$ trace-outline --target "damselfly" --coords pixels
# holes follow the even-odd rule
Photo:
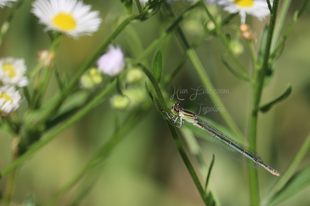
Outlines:
[[[174,124],[176,124],[179,119],[179,126],[175,125],[180,128],[184,125],[184,120],[206,131],[210,134],[211,139],[221,148],[225,151],[231,154],[235,158],[242,161],[242,160],[248,165],[253,167],[257,167],[257,164],[261,166],[272,174],[280,177],[280,173],[276,170],[272,168],[264,163],[259,155],[255,152],[238,142],[234,140],[230,137],[217,129],[211,125],[202,121],[198,119],[197,115],[193,113],[182,108],[179,102],[176,102],[171,109],[172,115],[164,111],[162,112],[166,113],[169,119],[173,120]]]

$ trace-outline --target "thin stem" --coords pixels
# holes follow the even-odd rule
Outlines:
[[[135,0],[139,13],[143,12],[142,11],[142,9],[141,4],[139,0]]]
[[[264,56],[263,64],[261,68],[255,67],[253,91],[252,110],[250,120],[251,121],[250,126],[250,138],[249,145],[250,149],[255,151],[256,147],[257,124],[258,112],[259,105],[261,97],[264,80],[268,67],[269,59],[270,55],[270,51],[276,19],[277,15],[277,11],[279,0],[275,0],[273,4],[273,10],[271,14],[270,22]],[[260,205],[259,190],[257,172],[254,168],[249,168],[250,184],[251,205],[256,206]]]
[[[292,24],[290,25],[288,29],[283,36],[281,40],[277,45],[272,51],[271,57],[274,57],[278,51],[282,48],[287,38],[290,34],[293,29],[299,18],[305,10],[305,7],[306,9],[308,2],[309,4],[309,0],[306,0],[303,6],[300,10],[295,12],[294,18]],[[276,44],[276,41],[273,41],[274,44]]]
[[[178,136],[174,126],[169,123],[171,122],[167,121],[167,124],[169,129],[171,133],[175,144],[182,159],[186,167],[189,172],[196,187],[205,205],[207,206],[207,201],[205,197],[205,193],[203,188],[197,175],[186,153]]]
[[[140,61],[144,59],[152,51],[166,38],[169,34],[173,32],[176,27],[178,27],[178,25],[183,19],[189,15],[191,10],[195,8],[196,6],[200,4],[200,3],[201,2],[197,1],[183,12],[166,30],[165,32],[161,34],[161,36],[154,41],[140,56],[137,60]]]
[[[285,19],[286,18],[289,7],[292,0],[285,0],[281,2],[283,3],[282,4],[281,9],[278,16],[277,21],[274,32],[273,39],[271,47],[271,51],[275,51],[274,50],[277,44],[278,38],[279,40],[280,33],[282,29]]]
[[[0,179],[5,176],[19,165],[25,161],[43,147],[51,141],[61,133],[80,119],[84,116],[105,98],[116,86],[116,80],[115,80],[111,83],[97,96],[84,107],[74,115],[66,122],[64,123],[57,129],[46,137],[44,138],[40,141],[32,145],[32,147],[15,161],[0,173]]]
[[[229,56],[233,59],[234,63],[236,64],[239,71],[241,72],[242,76],[249,80],[251,79],[243,67],[240,62],[234,54],[230,46],[230,44],[229,42],[221,31],[220,28],[221,28],[218,24],[213,16],[210,12],[207,6],[203,0],[199,0],[201,1],[206,12],[210,19],[214,25],[216,30],[216,32],[221,41],[228,52]]]
[[[254,65],[253,68],[255,67],[256,61],[256,55],[253,43],[253,41],[247,41],[248,46],[250,51],[252,63]]]
[[[14,168],[9,174],[5,190],[4,195],[3,206],[10,206],[10,205],[14,192],[16,178],[17,168]],[[13,155],[12,162],[14,162],[18,157],[18,150],[15,148],[18,148],[14,146],[14,149],[13,147],[14,141],[18,139],[19,138],[14,138],[12,144],[13,151]]]
[[[196,71],[202,82],[204,86],[212,91],[214,90],[214,86],[212,84],[210,79],[196,53],[193,48],[191,48],[181,28],[179,26],[177,29],[177,33],[180,41],[185,45],[186,52]],[[221,110],[222,111],[219,111],[224,120],[232,131],[236,136],[237,138],[242,139],[243,135],[242,134],[232,119],[230,115],[226,112]],[[225,108],[224,105],[221,100],[216,93],[209,93],[210,97],[215,105],[219,108]],[[170,16],[173,16],[173,14],[169,6],[170,5],[165,4],[168,10],[168,12],[171,12]]]
[[[267,2],[270,13],[272,13],[272,8],[270,0],[267,0]]]
[[[52,52],[56,52],[54,51],[56,50],[58,46],[62,35],[61,34],[57,34],[53,41],[53,42],[50,48],[49,49],[47,54],[45,58],[42,58],[35,68],[33,70],[30,75],[30,78],[34,77],[43,67],[46,61],[49,57]]]

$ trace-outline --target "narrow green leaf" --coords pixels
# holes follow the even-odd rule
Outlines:
[[[298,172],[288,180],[288,182],[284,185],[282,189],[281,189],[276,193],[272,196],[267,204],[269,206],[277,204],[290,197],[294,195],[300,191],[301,190],[310,185],[310,164],[309,166],[305,168]]]
[[[58,117],[59,116],[67,112],[79,107],[84,104],[88,96],[88,93],[85,91],[81,91],[73,94],[66,100],[58,112],[59,113]],[[46,102],[42,107],[38,109],[33,111],[25,118],[26,124],[31,124],[44,116],[48,112],[50,107],[55,104],[55,103],[59,97],[58,95],[55,95],[47,101]]]
[[[265,54],[266,48],[266,44],[268,37],[268,33],[269,27],[267,26],[265,26],[263,33],[261,37],[260,43],[257,60],[257,66],[260,67],[262,66]],[[273,62],[270,58],[266,74],[265,75],[264,82],[263,86],[266,87],[271,81],[273,77],[274,71],[274,60]],[[260,75],[261,75],[260,71],[259,74]]]
[[[63,81],[62,81],[59,73],[56,66],[55,67],[54,69],[55,77],[59,88],[62,92],[64,89],[64,85]]]
[[[213,153],[212,161],[211,161],[208,173],[206,180],[205,188],[205,192],[207,192],[207,188],[209,181],[209,177],[210,179],[212,169],[214,164],[215,159],[215,155]]]
[[[157,53],[155,55],[153,62],[153,75],[157,83],[161,82],[160,81],[163,65],[162,59],[162,55],[161,51],[157,51]]]
[[[211,192],[208,194],[208,202],[209,204],[208,205],[212,206],[216,206],[216,203],[214,198]]]
[[[263,63],[266,47],[266,45],[268,34],[269,26],[266,25],[262,34],[260,42],[258,54],[257,61],[257,65],[262,65]]]
[[[238,78],[244,81],[250,82],[250,80],[241,75],[241,74],[234,69],[233,70],[232,66],[230,66],[226,59],[226,56],[228,55],[224,54],[223,54],[221,59],[222,63],[226,66],[229,71]]]
[[[264,80],[264,84],[263,85],[264,87],[268,86],[271,81],[273,77],[274,71],[274,62],[270,62],[267,69]]]
[[[282,101],[287,98],[288,98],[292,91],[292,86],[289,84],[286,89],[285,92],[274,100],[266,104],[260,108],[260,111],[264,113],[270,110],[274,104],[278,103],[278,102]]]
[[[148,86],[147,81],[145,81],[145,88],[149,96],[154,103],[154,98]]]

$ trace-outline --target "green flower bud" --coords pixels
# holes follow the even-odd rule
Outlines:
[[[144,77],[144,73],[139,69],[132,69],[128,71],[126,75],[126,82],[130,84],[135,84],[141,82],[141,79],[142,81]]]
[[[95,84],[92,77],[88,74],[83,74],[80,79],[80,83],[83,88],[88,89],[92,89],[95,85]]]
[[[117,94],[119,95],[115,95],[111,98],[110,102],[112,107],[119,110],[123,110],[127,108],[130,103],[130,99],[127,97],[123,95]]]
[[[101,84],[103,79],[104,78],[100,75],[96,75],[92,76],[92,79],[95,84]]]
[[[238,56],[239,55],[243,53],[244,49],[242,44],[238,41],[234,41],[236,40],[230,42],[230,46],[234,54]]]

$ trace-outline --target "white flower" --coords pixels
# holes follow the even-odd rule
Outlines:
[[[31,5],[33,6],[32,11],[39,19],[39,22],[46,25],[48,27],[44,30],[53,30],[61,32],[73,37],[76,38],[82,35],[90,35],[97,30],[102,20],[98,17],[99,13],[98,11],[90,11],[91,7],[90,5],[85,5],[82,1],[72,0],[37,0]]]
[[[7,114],[14,111],[19,108],[20,104],[21,96],[18,91],[16,91],[14,87],[10,86],[4,86],[0,87],[0,111],[1,113],[5,113]]]
[[[271,13],[270,12],[270,11],[266,0],[218,0],[218,4],[223,6],[225,11],[226,10],[230,13],[235,13],[239,12],[239,14],[241,17],[241,23],[244,24],[246,19],[247,14],[255,16],[260,20],[261,20]],[[271,0],[271,4],[272,4],[272,0]]]
[[[100,70],[105,74],[111,76],[115,76],[122,72],[124,68],[125,64],[124,55],[120,47],[115,47],[112,45],[110,45],[109,48],[108,52],[102,55],[97,62],[98,68]]]
[[[3,8],[5,6],[10,6],[13,4],[10,2],[16,2],[16,0],[0,0],[0,7]]]
[[[7,85],[7,84],[20,87],[24,87],[24,86],[28,85],[28,78],[24,76],[24,75],[26,71],[26,66],[24,62],[24,59],[17,59],[10,57],[6,58],[0,59],[0,81],[3,85]]]

